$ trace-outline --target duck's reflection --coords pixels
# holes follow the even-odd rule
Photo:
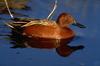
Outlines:
[[[23,48],[27,47],[36,48],[46,49],[50,49],[55,48],[56,52],[61,56],[64,57],[68,56],[73,52],[77,50],[83,49],[85,47],[80,45],[81,46],[69,46],[68,44],[71,40],[70,39],[60,40],[49,39],[35,38],[29,38],[28,36],[28,38],[24,36],[23,36],[18,33],[14,31],[12,31],[12,35],[10,37],[12,45],[13,44],[15,45],[11,48],[19,48],[17,47]]]

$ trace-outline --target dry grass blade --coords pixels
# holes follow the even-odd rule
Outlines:
[[[14,18],[14,17],[11,12],[9,8],[7,0],[4,0],[8,11],[12,19]]]
[[[55,4],[52,11],[50,13],[47,18],[48,19],[50,19],[57,7],[57,0],[55,0]]]
[[[12,24],[7,23],[5,23],[7,26],[13,29],[15,28],[11,25]]]

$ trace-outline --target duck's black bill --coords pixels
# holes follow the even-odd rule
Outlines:
[[[76,26],[80,28],[86,28],[86,26],[76,22],[76,23],[71,24],[75,26]]]

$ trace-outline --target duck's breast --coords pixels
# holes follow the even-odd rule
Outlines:
[[[74,33],[71,29],[67,28],[62,28],[58,26],[53,26],[39,25],[35,25],[27,27],[26,27],[23,32],[23,34],[30,37],[34,37],[45,38],[58,39],[64,39],[73,38],[74,37]]]

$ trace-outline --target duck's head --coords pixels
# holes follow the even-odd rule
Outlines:
[[[85,26],[77,22],[76,21],[70,14],[66,13],[61,13],[58,17],[56,22],[57,22],[58,25],[62,27],[65,27],[71,25],[71,24],[77,26],[81,28],[85,28]]]

